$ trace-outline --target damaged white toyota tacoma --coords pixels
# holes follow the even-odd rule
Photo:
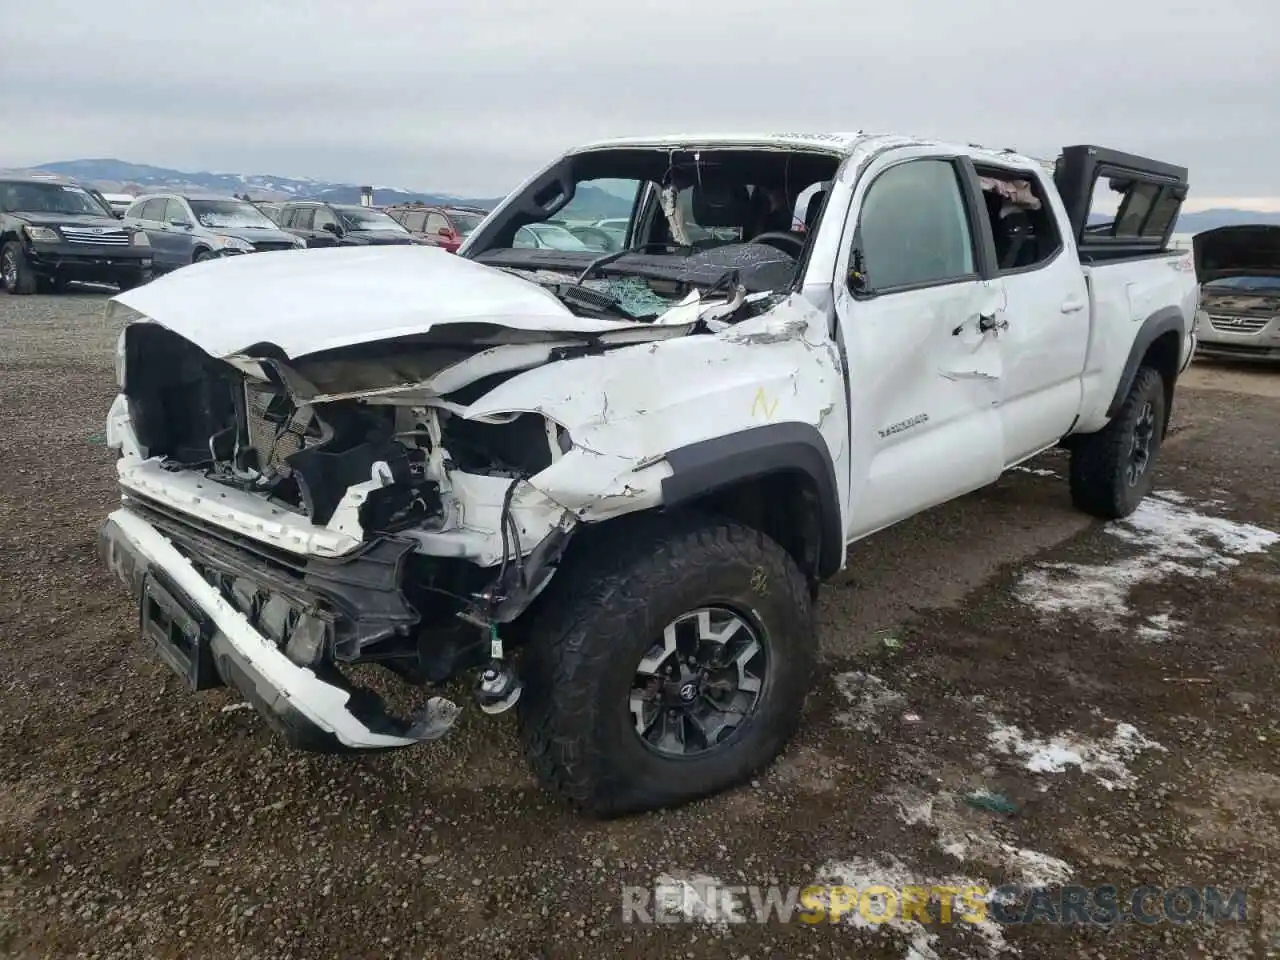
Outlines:
[[[675,804],[729,787],[776,757],[796,727],[817,659],[812,605],[820,582],[844,568],[848,543],[995,481],[1008,468],[1056,444],[1069,448],[1072,500],[1099,518],[1128,515],[1148,491],[1179,376],[1193,356],[1197,284],[1190,254],[1171,251],[1168,240],[1188,187],[1185,169],[1090,146],[1067,147],[1054,165],[1009,152],[873,134],[682,137],[614,141],[569,152],[511,193],[455,255],[421,246],[283,252],[198,264],[116,297],[109,308],[126,321],[118,346],[119,394],[108,416],[123,500],[101,529],[102,556],[140,603],[142,633],[195,690],[229,684],[296,745],[325,751],[399,748],[444,735],[459,708],[438,695],[403,717],[363,681],[374,665],[424,687],[472,675],[480,707],[494,714],[514,705],[529,758],[541,782],[600,817]],[[613,251],[520,246],[528,224],[592,220],[604,201],[631,209],[622,245]]]

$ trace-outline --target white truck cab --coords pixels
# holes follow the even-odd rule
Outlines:
[[[510,194],[452,256],[426,247],[312,250],[199,264],[113,299],[127,321],[119,346],[120,393],[108,418],[123,498],[102,529],[102,555],[141,600],[143,631],[195,690],[229,683],[300,747],[348,750],[402,747],[445,734],[459,708],[436,696],[415,717],[395,717],[345,669],[374,661],[411,682],[432,685],[474,669],[479,707],[491,713],[516,705],[530,759],[543,782],[589,813],[606,815],[675,804],[729,787],[777,756],[797,724],[816,658],[811,606],[820,582],[843,568],[850,542],[996,480],[1004,470],[1056,444],[1071,449],[1070,487],[1076,505],[1103,519],[1127,516],[1148,492],[1179,375],[1192,359],[1198,291],[1191,254],[1170,249],[1170,234],[1188,187],[1185,169],[1092,146],[1067,147],[1053,167],[1013,152],[862,133],[638,138],[591,145],[561,156]],[[515,234],[532,223],[601,215],[602,206],[629,211],[624,246],[610,253],[518,247]]]

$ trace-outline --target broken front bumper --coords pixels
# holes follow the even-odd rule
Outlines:
[[[125,507],[110,514],[100,530],[99,547],[103,559],[141,605],[143,635],[156,646],[157,653],[196,690],[225,683],[238,691],[272,726],[298,748],[326,752],[397,748],[442,735],[453,723],[457,708],[447,700],[433,697],[421,715],[410,721],[398,720],[362,697],[358,711],[353,709],[354,693],[337,678],[332,683],[290,661],[271,639],[256,630],[152,523]]]

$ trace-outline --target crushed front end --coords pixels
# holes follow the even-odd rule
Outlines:
[[[437,696],[412,716],[393,716],[380,695],[358,682],[357,664],[378,664],[411,683],[437,683],[502,659],[499,626],[518,617],[549,579],[579,519],[527,482],[568,449],[567,433],[540,415],[516,413],[475,423],[458,416],[464,391],[443,399],[428,390],[387,390],[410,365],[425,370],[484,350],[432,349],[416,359],[359,356],[298,364],[264,354],[217,359],[160,324],[136,319],[121,332],[117,364],[121,390],[108,417],[108,443],[115,448],[122,501],[100,530],[101,556],[140,603],[143,634],[193,689],[231,685],[296,746],[320,751],[393,748],[440,736],[452,725],[458,708]],[[510,676],[487,679],[501,707],[514,702]]]

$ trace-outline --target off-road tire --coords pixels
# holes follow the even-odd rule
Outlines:
[[[610,534],[570,555],[532,611],[521,667],[525,688],[516,708],[528,760],[540,782],[584,814],[602,818],[678,805],[738,784],[775,758],[796,730],[813,674],[817,643],[808,586],[795,562],[778,544],[757,531],[726,520],[695,513],[624,518],[610,522]],[[709,604],[728,606],[749,616],[766,649],[767,667],[760,697],[746,722],[707,754],[678,758],[659,754],[641,742],[628,709],[629,690],[638,664],[647,649],[678,616]]]
[[[27,260],[19,243],[15,241],[11,241],[0,247],[0,284],[12,295],[27,295],[34,294],[37,289],[37,277]],[[17,273],[16,282],[6,282],[4,278],[5,274],[6,257],[12,257]]]
[[[1118,414],[1104,429],[1096,433],[1076,437],[1072,446],[1069,474],[1070,491],[1074,505],[1085,512],[1102,519],[1119,519],[1130,515],[1150,491],[1164,433],[1166,406],[1163,378],[1155,368],[1144,366],[1139,369]],[[1135,432],[1142,413],[1149,403],[1152,409],[1155,427],[1150,440],[1150,449],[1145,469],[1135,486],[1128,483],[1126,474]]]

